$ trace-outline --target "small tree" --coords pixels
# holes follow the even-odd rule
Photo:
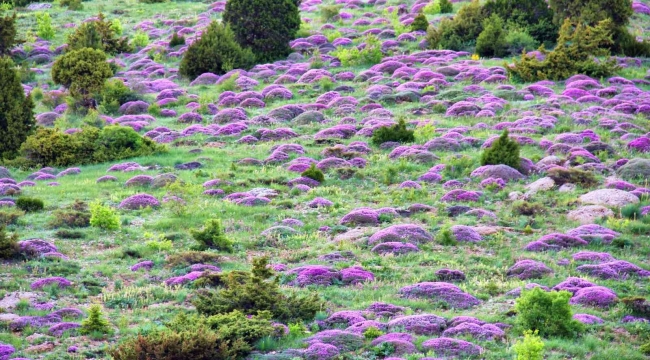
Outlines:
[[[225,26],[217,22],[212,22],[208,28],[204,31],[200,39],[191,44],[182,58],[179,69],[180,74],[193,79],[204,73],[209,72],[217,74],[223,74],[235,68],[247,68],[254,63],[254,56],[251,50],[240,46],[235,40],[234,34],[228,25]]]
[[[453,5],[450,0],[439,0],[440,12],[442,14],[448,13],[452,13],[453,11]]]
[[[316,167],[315,163],[312,163],[309,168],[302,172],[301,175],[303,177],[309,178],[313,180],[317,181],[320,183],[322,183],[326,180],[322,171]]]
[[[201,249],[210,248],[230,252],[233,250],[233,241],[226,237],[225,233],[222,228],[221,221],[217,219],[207,220],[203,229],[201,230],[191,230],[191,233],[194,239],[198,242]]]
[[[11,50],[16,44],[16,39],[17,32],[15,24],[16,18],[16,12],[11,16],[8,15],[4,17],[0,16],[0,56],[9,54]]]
[[[0,224],[0,259],[9,259],[15,257],[18,252],[18,235],[15,233],[11,235],[7,234],[5,226],[6,225]]]
[[[550,336],[577,337],[584,328],[583,324],[572,318],[572,313],[569,301],[572,296],[571,292],[563,291],[553,291],[547,292],[539,288],[535,288],[529,291],[523,291],[520,297],[516,300],[515,309],[517,312],[517,324],[521,329],[537,331],[543,336]]]
[[[68,38],[68,46],[65,51],[70,51],[79,50],[85,48],[91,48],[99,50],[109,54],[115,54],[132,51],[132,47],[128,43],[128,38],[124,37],[119,38],[117,37],[119,29],[115,30],[116,23],[106,20],[101,12],[95,20],[82,23]]]
[[[172,48],[181,45],[185,45],[186,41],[186,40],[184,37],[180,35],[176,32],[174,32],[170,41],[169,46],[170,47]]]
[[[105,81],[113,75],[112,71],[109,65],[106,61],[106,55],[100,50],[88,48],[82,48],[84,49],[68,52],[55,61],[52,67],[52,79],[55,83],[60,84],[69,89],[71,95],[82,100],[83,104],[87,107],[92,106],[92,98],[93,94],[101,91],[104,85]]]
[[[110,323],[104,317],[101,311],[101,307],[97,304],[92,304],[89,309],[89,314],[88,318],[84,319],[81,324],[80,333],[85,335],[94,334],[107,334],[111,332]]]
[[[386,142],[395,142],[404,143],[411,142],[415,141],[414,131],[406,128],[406,121],[401,117],[398,121],[398,123],[389,127],[381,127],[375,130],[372,135],[372,143],[376,145],[380,145]]]
[[[510,139],[508,135],[508,131],[506,129],[498,139],[492,143],[492,146],[486,149],[481,156],[481,165],[491,165],[504,164],[516,169],[520,168],[520,151],[519,144],[515,141]]]
[[[427,31],[429,24],[425,14],[421,12],[414,18],[414,19],[412,23],[411,24],[411,30],[414,31]]]
[[[223,21],[231,26],[238,44],[244,47],[250,47],[255,55],[258,62],[270,62],[287,56],[290,52],[289,42],[294,39],[300,27],[301,20],[298,5],[299,1],[293,0],[232,0],[227,2],[223,16]]]
[[[45,12],[36,12],[37,30],[37,35],[42,38],[46,40],[50,40],[54,38],[55,34],[54,28],[52,27],[52,23],[51,18],[49,14]]]
[[[514,344],[513,348],[516,354],[516,360],[543,360],[544,346],[543,342],[539,336],[537,331],[526,330],[524,333],[524,337],[522,341],[518,341]]]
[[[14,158],[21,145],[34,130],[36,124],[33,113],[34,105],[30,96],[25,96],[21,83],[19,75],[12,60],[3,56],[0,60],[0,140],[0,158]]]
[[[505,39],[506,37],[505,25],[501,17],[495,14],[494,14],[483,22],[483,30],[478,36],[476,44],[476,53],[482,56],[491,57],[500,57],[505,55],[507,46]]]
[[[91,211],[90,224],[91,226],[100,228],[106,230],[118,230],[120,227],[120,222],[119,217],[114,210],[107,206],[102,205],[99,201],[97,201],[90,204],[90,213]]]

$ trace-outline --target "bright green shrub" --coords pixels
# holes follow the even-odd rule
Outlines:
[[[440,9],[440,13],[443,14],[452,13],[453,11],[453,5],[450,0],[440,0],[438,1]]]
[[[427,36],[427,40],[429,48],[434,49],[441,47],[445,49],[458,50],[470,49],[475,43],[477,38],[483,29],[483,22],[487,17],[486,13],[478,1],[474,0],[469,4],[462,7],[453,19],[443,19],[437,29],[431,29]]]
[[[581,186],[586,188],[594,186],[598,184],[598,180],[592,172],[582,170],[573,168],[566,169],[559,167],[548,169],[547,176],[553,179],[556,185],[560,186],[567,183],[573,184],[577,184]]]
[[[194,296],[193,303],[199,313],[208,316],[220,314],[226,314],[236,310],[249,314],[255,313],[259,311],[270,311],[273,319],[284,322],[310,321],[320,309],[321,301],[317,294],[299,297],[295,294],[285,295],[280,291],[278,279],[273,277],[272,271],[267,268],[268,258],[255,258],[253,262],[253,268],[251,273],[231,272],[220,278],[223,283],[223,287],[217,290],[201,289]]]
[[[71,51],[66,53],[55,61],[52,67],[52,79],[55,83],[63,85],[69,90],[71,95],[82,100],[83,104],[89,107],[92,103],[92,98],[93,94],[101,91],[106,80],[114,74],[106,61],[106,56],[102,51],[89,48],[84,49]]]
[[[483,22],[483,30],[479,35],[476,41],[476,48],[475,52],[482,56],[489,57],[502,57],[506,52],[506,31],[504,22],[500,16],[496,14],[493,14]]]
[[[493,142],[492,146],[484,150],[481,157],[481,165],[491,165],[504,164],[516,169],[520,168],[520,153],[519,144],[515,141],[509,138],[507,128],[499,138]]]
[[[83,8],[82,0],[69,0],[67,6],[68,6],[68,10],[73,11],[79,11],[83,10],[84,6]]]
[[[440,244],[444,246],[453,246],[458,244],[458,243],[453,233],[449,227],[444,227],[444,228],[440,230],[436,237],[436,241]]]
[[[355,66],[364,65],[371,66],[380,63],[383,57],[383,54],[381,50],[381,43],[377,37],[371,34],[366,37],[365,46],[361,51],[355,47],[349,48],[339,47],[330,54],[339,59],[343,66]]]
[[[341,6],[339,5],[324,5],[320,7],[321,20],[324,22],[328,22],[338,17]]]
[[[541,43],[552,44],[556,42],[559,25],[553,22],[553,13],[549,8],[546,0],[488,0],[483,7],[487,16],[495,14],[500,16],[506,22],[512,26],[520,28],[530,35],[536,40]]]
[[[597,78],[609,76],[617,69],[616,62],[612,59],[605,61],[596,62],[593,56],[604,56],[608,54],[607,47],[612,45],[611,20],[604,20],[594,27],[579,24],[574,25],[567,19],[561,28],[557,45],[554,50],[549,52],[543,51],[546,55],[545,59],[541,61],[534,56],[523,54],[520,61],[514,61],[514,66],[506,66],[508,73],[518,81],[531,82],[541,80],[563,80],[575,74],[583,74]]]
[[[37,198],[33,198],[24,196],[20,196],[16,201],[16,207],[26,212],[35,212],[43,210],[44,206],[43,200]]]
[[[223,340],[230,341],[235,341],[240,339],[249,344],[253,344],[264,337],[271,336],[275,331],[271,321],[272,315],[269,311],[258,311],[256,315],[249,317],[245,314],[237,310],[235,310],[229,313],[213,315],[207,318],[207,323]]]
[[[81,322],[80,333],[86,335],[97,333],[102,334],[108,334],[112,332],[110,324],[104,317],[101,310],[101,306],[97,304],[92,304],[89,309],[89,316]]]
[[[201,38],[190,45],[183,57],[180,64],[179,73],[182,75],[193,79],[204,73],[209,72],[217,74],[223,74],[233,69],[240,68],[246,69],[254,64],[254,55],[250,49],[240,46],[235,40],[234,34],[228,25],[223,25],[215,21],[202,33]]]
[[[101,91],[97,94],[96,99],[106,114],[117,114],[120,106],[126,102],[140,100],[140,96],[135,92],[125,85],[121,79],[113,78],[106,81]]]
[[[222,228],[221,221],[217,219],[213,219],[206,222],[202,230],[190,230],[193,237],[199,244],[200,249],[216,249],[222,251],[231,252],[233,249],[233,241],[227,238]]]
[[[104,15],[101,13],[97,15],[97,20],[82,23],[68,38],[66,51],[72,51],[87,48],[97,49],[109,54],[115,54],[133,51],[132,47],[128,43],[128,38],[124,37],[118,38],[118,34],[114,28],[114,23],[105,19]]]
[[[271,62],[286,57],[290,52],[289,42],[295,38],[301,23],[297,0],[232,0],[227,2],[223,16],[223,22],[229,24],[234,34],[236,40],[242,47],[251,49],[255,56],[257,62]]]
[[[393,142],[406,143],[415,141],[414,131],[406,128],[406,121],[401,117],[398,121],[398,123],[389,127],[381,127],[377,129],[373,132],[372,139],[372,143],[376,145],[380,145],[386,142]]]
[[[90,211],[91,215],[90,220],[90,224],[91,226],[106,230],[118,230],[120,227],[120,221],[119,217],[115,211],[109,207],[103,205],[98,201],[97,201],[90,204]]]
[[[301,175],[303,177],[309,178],[319,182],[320,183],[324,183],[325,179],[323,172],[319,169],[318,169],[314,163],[312,163],[309,168],[302,172]]]
[[[4,55],[9,54],[11,49],[15,46],[16,42],[17,29],[15,24],[16,20],[16,12],[12,15],[0,16],[0,56]]]
[[[384,334],[385,333],[376,327],[372,326],[366,329],[363,333],[364,338],[368,340],[372,340]]]
[[[411,30],[414,31],[425,31],[429,28],[429,23],[424,13],[419,13],[414,19],[414,20],[411,24]]]
[[[21,145],[34,130],[36,125],[33,112],[34,105],[30,96],[25,96],[18,73],[12,60],[6,57],[0,57],[0,140],[0,158],[14,158]],[[1,33],[5,29],[0,29]]]
[[[538,331],[525,330],[524,334],[524,338],[513,345],[513,349],[516,354],[516,360],[543,360],[544,356],[544,343],[538,335]]]
[[[174,32],[170,41],[169,46],[172,48],[177,46],[184,45],[186,44],[186,40],[184,36],[178,35],[178,33]]]
[[[50,40],[54,38],[55,32],[52,26],[52,22],[49,13],[43,12],[37,12],[35,16],[36,16],[37,28],[37,35],[42,38],[46,40]]]
[[[423,14],[434,15],[441,13],[440,1],[432,1],[428,4],[423,8],[422,9]]]
[[[119,18],[116,18],[111,21],[111,28],[113,31],[115,35],[122,35],[123,31],[123,26]]]
[[[642,354],[646,355],[650,355],[650,341],[649,341],[644,344],[640,346],[639,350],[640,350]]]
[[[143,31],[139,30],[135,34],[133,39],[132,42],[134,46],[139,48],[147,46],[149,43],[149,37],[147,33]]]
[[[18,236],[15,232],[11,235],[7,234],[5,225],[0,223],[0,259],[10,259],[16,256],[18,252]]]
[[[158,151],[162,148],[150,139],[140,135],[131,127],[119,126],[107,126],[100,131],[97,138],[94,143],[95,149],[93,156],[93,162],[105,162],[139,156],[149,155]]]
[[[571,292],[563,291],[553,291],[547,292],[539,288],[535,288],[529,291],[523,290],[521,296],[516,300],[515,307],[517,314],[516,324],[522,329],[537,331],[543,336],[548,336],[577,337],[584,329],[584,325],[576,320],[572,319],[572,313],[569,301],[572,296]]]

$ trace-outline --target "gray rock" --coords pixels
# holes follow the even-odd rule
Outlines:
[[[622,207],[630,204],[639,203],[639,198],[631,193],[622,190],[614,189],[599,189],[580,196],[579,201],[585,204],[599,205],[613,207]]]
[[[600,205],[587,205],[571,211],[567,214],[567,218],[572,221],[576,221],[582,224],[591,224],[595,222],[595,220],[606,217],[614,216],[614,212],[612,210]]]

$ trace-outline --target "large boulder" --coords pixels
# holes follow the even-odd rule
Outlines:
[[[617,174],[620,177],[626,180],[635,180],[639,181],[646,180],[650,179],[650,159],[633,158],[629,161],[618,169]]]
[[[599,205],[619,208],[631,204],[639,203],[640,199],[636,196],[626,191],[615,189],[599,189],[580,196],[579,201],[585,204]]]
[[[606,207],[599,205],[588,205],[576,209],[571,211],[567,214],[567,218],[570,220],[579,222],[581,224],[591,224],[595,222],[595,220],[612,216],[614,216],[614,212],[610,209]]]
[[[500,178],[506,181],[517,180],[526,178],[525,176],[515,169],[506,165],[501,164],[497,165],[488,165],[482,166],[476,169],[471,173],[471,177],[478,177],[483,179],[490,178]]]

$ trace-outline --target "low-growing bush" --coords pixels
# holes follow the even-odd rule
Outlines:
[[[341,6],[339,5],[324,5],[319,8],[321,9],[320,10],[321,18],[323,22],[328,22],[338,17]]]
[[[440,0],[438,1],[440,9],[440,13],[443,14],[452,13],[453,11],[453,5],[451,1],[449,0]]]
[[[483,21],[483,29],[476,41],[476,47],[475,52],[481,56],[490,57],[501,57],[505,55],[507,46],[506,41],[506,33],[507,33],[503,19],[498,14],[494,14]]]
[[[488,17],[479,2],[475,0],[461,8],[453,19],[443,19],[439,24],[438,28],[431,27],[428,32],[426,40],[430,49],[436,49],[441,48],[455,50],[466,50],[471,49],[476,42],[476,39],[483,30],[483,21]]]
[[[85,335],[94,334],[108,334],[112,332],[111,326],[109,322],[104,317],[101,310],[101,306],[97,304],[92,304],[89,309],[89,313],[88,317],[81,322],[80,333]]]
[[[523,290],[521,296],[516,300],[515,307],[517,314],[516,324],[522,329],[537,331],[543,336],[557,336],[573,338],[579,336],[584,329],[584,325],[576,320],[572,319],[572,310],[569,301],[572,296],[571,292],[563,291],[552,291],[548,292],[538,288],[534,288],[528,291]]]
[[[9,210],[5,211],[0,211],[0,226],[4,226],[13,225],[17,224],[19,218],[26,214],[22,211],[18,210]]]
[[[90,212],[91,216],[89,222],[91,226],[106,230],[118,230],[120,227],[120,221],[119,217],[113,209],[107,206],[103,205],[98,201],[90,204]]]
[[[314,163],[312,163],[309,168],[302,172],[301,175],[303,177],[309,178],[319,182],[320,183],[324,183],[325,179],[323,172],[319,169],[318,169]]]
[[[372,135],[372,143],[376,145],[380,145],[386,142],[393,142],[406,143],[415,141],[414,131],[406,128],[406,121],[401,117],[398,121],[398,123],[389,127],[381,127],[375,130]]]
[[[43,200],[37,198],[33,198],[24,196],[20,196],[16,201],[16,207],[26,212],[35,212],[43,210],[44,206]]]
[[[207,289],[200,289],[192,301],[199,313],[208,316],[220,314],[226,314],[237,310],[249,315],[258,311],[270,311],[273,319],[284,322],[297,321],[308,321],[313,319],[316,313],[320,309],[321,301],[317,294],[300,297],[295,294],[285,295],[280,291],[278,279],[273,277],[272,271],[268,267],[268,258],[255,258],[253,262],[253,267],[251,273],[243,277],[241,273],[230,273],[226,276],[221,278],[224,283],[223,288],[217,290]]]
[[[519,145],[516,141],[509,138],[507,129],[506,131],[505,129],[501,136],[496,140],[492,144],[489,148],[485,149],[481,156],[481,165],[493,165],[502,164],[507,165],[515,169],[519,169],[521,160],[519,155],[520,153]]]
[[[515,27],[511,27],[507,29],[505,39],[507,54],[513,56],[517,56],[525,52],[533,51],[539,47],[540,43],[534,38],[526,31]]]
[[[330,54],[339,59],[343,66],[362,66],[360,65],[371,66],[380,63],[383,57],[383,54],[381,48],[381,41],[375,36],[371,34],[366,37],[365,42],[365,47],[361,50],[355,47],[349,48],[339,47]]]
[[[63,227],[76,228],[82,228],[90,226],[90,222],[91,216],[90,212],[86,211],[80,211],[72,209],[70,210],[58,210],[53,213],[53,218],[48,224],[50,228],[59,228]]]
[[[220,255],[213,253],[201,251],[187,251],[171,255],[168,257],[167,262],[168,266],[173,267],[184,266],[188,266],[194,264],[206,264],[215,263],[222,259]]]
[[[445,227],[439,231],[436,237],[436,241],[441,245],[446,246],[453,246],[458,244],[458,242],[455,237],[453,233],[449,227]]]
[[[55,34],[54,28],[52,27],[52,23],[51,18],[49,14],[45,12],[36,12],[37,31],[37,35],[42,38],[46,40],[50,40],[54,38]]]
[[[556,185],[560,186],[567,183],[575,184],[579,185],[583,187],[591,187],[597,185],[598,181],[594,174],[590,172],[578,169],[572,168],[568,169],[557,167],[555,167],[548,170],[547,175],[548,176],[553,179]]]
[[[530,216],[534,216],[542,214],[546,211],[543,205],[538,203],[533,203],[525,201],[516,201],[512,206],[513,210],[513,214],[519,215]]]
[[[135,92],[125,85],[121,79],[113,78],[115,79],[109,79],[104,85],[101,91],[95,98],[102,108],[109,114],[117,114],[120,106],[127,102],[141,100],[140,96]]]
[[[414,19],[412,23],[411,24],[411,30],[414,31],[425,31],[429,28],[429,23],[424,13],[419,13]]]
[[[180,35],[176,32],[174,32],[170,41],[169,46],[172,48],[177,46],[184,45],[186,44],[186,40],[184,36]]]
[[[149,37],[147,33],[143,31],[137,31],[134,36],[132,42],[133,45],[138,48],[144,47],[148,45],[149,43]]]
[[[10,235],[6,233],[6,228],[4,225],[0,225],[0,259],[10,259],[16,256],[18,252],[18,234],[14,233]]]
[[[55,236],[62,239],[81,239],[85,238],[85,234],[83,232],[74,230],[64,229],[60,229],[55,232]]]
[[[207,220],[202,230],[190,230],[193,237],[198,243],[200,249],[214,249],[222,251],[231,252],[233,249],[233,242],[225,234],[220,220],[217,219]]]
[[[650,319],[650,302],[643,297],[639,296],[633,296],[631,297],[626,297],[621,300],[625,307],[627,309],[635,315],[648,319]]]
[[[543,360],[544,356],[544,344],[539,336],[537,331],[526,330],[524,333],[524,338],[513,345],[513,349],[516,354],[516,360]]]

